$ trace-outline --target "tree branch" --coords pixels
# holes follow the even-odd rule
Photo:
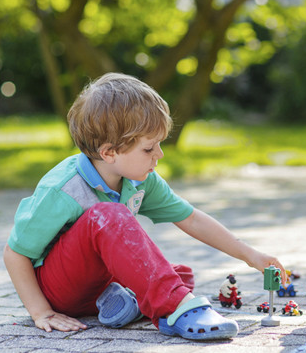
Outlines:
[[[213,0],[197,0],[196,2],[197,12],[185,35],[175,47],[168,48],[161,57],[156,68],[148,74],[145,80],[148,84],[154,87],[155,89],[160,90],[167,84],[175,72],[178,61],[190,54],[195,50],[203,35],[207,32],[218,30],[222,27],[226,29],[236,12],[239,6],[247,0],[233,0],[220,10],[216,10],[212,8],[212,4]]]
[[[211,23],[211,35],[207,44],[208,48],[205,48],[204,39],[198,43],[198,68],[196,74],[192,77],[189,78],[179,94],[174,105],[173,110],[176,128],[173,132],[169,142],[176,143],[182,128],[187,121],[198,112],[202,101],[206,98],[209,93],[210,85],[210,74],[217,60],[218,51],[223,47],[224,43],[225,34],[235,15],[237,10],[246,0],[234,0],[222,9],[216,12]]]
[[[197,0],[197,6],[198,10],[185,35],[175,47],[168,48],[161,57],[156,68],[148,74],[145,80],[148,84],[159,90],[167,83],[175,72],[178,61],[192,52],[196,47],[202,35],[210,27],[209,20],[211,10],[210,4],[212,0],[207,1],[203,0]]]
[[[70,23],[74,22],[72,23],[78,24],[78,22],[82,19],[85,7],[88,2],[88,0],[71,0],[70,5],[67,10],[63,13],[61,15],[61,20],[63,21],[67,21]]]
[[[223,27],[227,29],[232,21],[238,9],[241,5],[247,1],[248,0],[233,0],[220,10],[219,10],[217,15],[218,17],[219,28],[221,28],[221,24],[223,24]]]
[[[66,48],[66,54],[69,58],[69,62],[76,67],[81,65],[85,70],[85,72],[93,78],[95,78],[107,72],[116,70],[116,66],[114,60],[101,48],[97,49],[89,43],[89,41],[79,30],[78,25],[83,16],[84,9],[88,1],[89,0],[71,0],[71,3],[68,9],[58,17],[57,21],[54,21],[54,29],[65,44]]]

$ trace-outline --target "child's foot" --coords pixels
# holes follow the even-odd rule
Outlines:
[[[196,297],[190,300],[181,306],[172,314],[167,318],[159,318],[159,329],[161,333],[172,336],[180,336],[188,339],[199,340],[226,339],[236,336],[239,330],[237,323],[233,320],[229,319],[223,317],[214,310],[206,297],[202,296],[203,297]]]
[[[111,283],[99,297],[96,302],[96,305],[99,310],[98,318],[101,323],[105,326],[115,328],[119,328],[133,321],[140,319],[142,315],[139,309],[137,301],[133,292],[128,289],[126,289],[116,282]]]

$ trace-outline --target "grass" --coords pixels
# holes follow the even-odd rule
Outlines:
[[[260,165],[288,165],[295,166],[306,165],[306,127],[254,126],[235,125],[223,122],[197,120],[186,125],[176,147],[167,145],[163,146],[165,156],[159,163],[157,170],[162,176],[168,179],[175,178],[202,178],[221,175],[233,169],[252,163]],[[68,156],[80,152],[73,146],[65,123],[56,116],[48,116],[39,115],[31,117],[19,116],[0,117],[0,189],[7,188],[33,188],[44,174],[61,160]]]
[[[12,116],[4,118],[0,118],[0,189],[7,188],[30,188],[34,187],[42,176],[57,163],[66,157],[79,151],[73,145],[66,126],[58,117],[52,116],[37,116],[31,117]]]
[[[169,151],[165,150],[165,154],[170,153],[171,159],[167,158],[160,163],[164,168],[170,178],[179,176],[190,177],[201,177],[214,176],[225,173],[231,169],[236,168],[252,163],[271,166],[280,165],[297,166],[306,165],[306,138],[305,140],[306,127],[278,126],[256,126],[240,125],[217,121],[209,121],[199,120],[188,123],[185,127],[180,137],[176,150],[170,147]]]

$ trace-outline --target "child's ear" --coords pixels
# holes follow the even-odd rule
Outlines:
[[[104,161],[109,164],[110,164],[114,163],[115,159],[116,151],[113,149],[111,144],[109,143],[107,143],[100,146],[99,150],[99,154],[103,161]]]

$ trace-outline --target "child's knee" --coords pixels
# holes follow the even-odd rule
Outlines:
[[[94,205],[88,211],[88,227],[89,232],[86,234],[91,234],[91,239],[98,247],[103,243],[105,248],[111,245],[108,243],[103,242],[110,242],[113,244],[118,241],[120,242],[124,241],[130,237],[136,238],[138,234],[142,233],[140,224],[124,204],[102,202]]]
[[[124,204],[109,202],[101,202],[94,205],[89,209],[88,216],[90,221],[95,223],[101,227],[99,228],[103,228],[110,224],[115,224],[113,223],[119,224],[131,222],[134,217]]]

